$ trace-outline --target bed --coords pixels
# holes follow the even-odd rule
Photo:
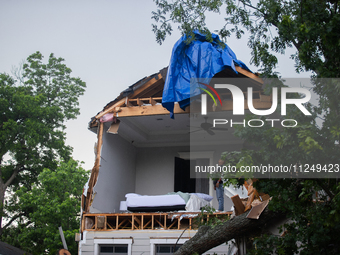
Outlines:
[[[173,192],[163,195],[154,195],[150,196],[131,193],[126,194],[126,202],[127,210],[133,212],[152,212],[177,211],[199,211],[203,207],[209,205],[213,197],[206,194],[200,193],[193,193]]]

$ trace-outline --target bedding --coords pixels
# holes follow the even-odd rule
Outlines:
[[[192,194],[180,192],[172,192],[165,195],[155,195],[151,196],[147,195],[142,195],[131,193],[126,194],[126,205],[128,210],[134,212],[146,212],[169,211],[177,211],[181,210],[192,211],[199,211],[202,206],[210,205],[209,201],[211,201],[212,197],[204,193],[205,196],[198,196],[197,193],[192,193]],[[201,198],[204,197],[205,199]]]

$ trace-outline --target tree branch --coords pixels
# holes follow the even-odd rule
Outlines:
[[[250,219],[246,217],[249,212],[246,212],[236,217],[221,224],[214,226],[201,226],[193,237],[182,245],[180,249],[174,255],[190,255],[196,252],[199,254],[201,254],[211,249],[232,239],[245,236],[252,232],[255,228],[262,227],[270,221],[276,219],[280,219],[285,218],[284,214],[277,212],[270,211],[267,207],[262,213],[258,220]]]
[[[20,167],[17,166],[13,172],[10,178],[8,179],[4,185],[4,189],[5,189],[12,183],[15,178],[19,173],[20,171]]]
[[[20,213],[20,214],[13,216],[9,222],[3,227],[2,226],[2,230],[6,229],[9,225],[12,225],[10,224],[18,218],[25,215],[25,213]]]

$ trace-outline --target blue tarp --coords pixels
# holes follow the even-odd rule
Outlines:
[[[232,68],[236,74],[235,64],[249,71],[248,67],[241,61],[237,59],[235,53],[226,44],[223,49],[220,45],[220,40],[217,34],[212,34],[213,42],[208,42],[205,35],[204,35],[195,30],[195,40],[188,45],[185,42],[188,37],[184,36],[177,41],[173,48],[170,62],[164,87],[163,94],[162,104],[170,113],[171,118],[173,118],[173,113],[174,103],[178,102],[183,111],[190,103],[190,98],[201,93],[201,90],[195,90],[195,93],[190,93],[190,82],[191,78],[200,78],[200,81],[208,84],[213,76],[217,73],[228,67]]]

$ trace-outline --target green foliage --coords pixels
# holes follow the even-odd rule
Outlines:
[[[42,64],[42,54],[38,52],[27,57],[27,62],[23,66],[23,72],[22,77],[18,77],[20,81],[16,81],[7,74],[0,74],[0,109],[1,113],[0,120],[0,141],[1,145],[0,154],[1,179],[5,184],[15,172],[15,181],[11,181],[7,186],[16,185],[19,183],[29,185],[44,167],[55,168],[56,162],[60,159],[70,159],[71,148],[65,145],[65,127],[64,122],[70,119],[74,119],[79,113],[78,102],[78,97],[84,93],[85,83],[78,78],[70,77],[71,70],[63,63],[63,58],[55,58],[52,53],[49,58],[48,64]]]
[[[83,94],[86,86],[84,82],[78,78],[71,77],[71,69],[64,64],[64,59],[56,58],[52,53],[48,59],[47,63],[43,63],[43,56],[39,51],[28,57],[26,61],[14,78],[6,74],[0,74],[0,207],[0,234],[2,240],[36,254],[41,254],[46,249],[55,250],[57,239],[60,243],[60,238],[55,230],[58,224],[63,226],[68,240],[74,242],[74,233],[79,226],[75,219],[79,209],[78,202],[85,176],[75,162],[70,161],[72,148],[66,145],[65,122],[79,115],[79,107],[78,97]],[[64,170],[62,179],[61,172],[54,172],[61,160],[70,163],[60,165]],[[8,195],[13,196],[5,199],[6,190]],[[7,219],[2,223],[3,218]]]
[[[4,231],[2,240],[33,254],[54,254],[63,247],[58,227],[62,226],[69,251],[73,254],[77,254],[77,244],[74,239],[75,233],[79,233],[80,211],[80,201],[83,187],[88,178],[88,172],[83,169],[76,161],[71,160],[67,162],[61,162],[56,170],[45,169],[38,175],[38,181],[33,187],[29,189],[24,186],[20,187],[11,198],[6,208],[10,214],[17,214],[21,211],[21,216],[16,219],[16,224]]]
[[[22,73],[18,74],[17,80],[6,74],[0,74],[0,156],[0,203],[3,204],[5,191],[9,188],[14,191],[23,186],[29,190],[39,174],[44,168],[55,169],[59,160],[69,160],[72,149],[65,144],[66,136],[64,122],[73,119],[79,114],[78,97],[84,93],[85,83],[78,78],[70,77],[71,70],[63,63],[64,59],[55,57],[51,54],[46,65],[42,61],[43,57],[39,51],[28,57],[26,62],[22,67]],[[0,223],[4,213],[1,206]]]
[[[340,83],[338,79],[328,79],[340,77],[340,39],[338,31],[340,24],[340,6],[338,1],[284,1],[266,0],[260,1],[238,0],[226,0],[206,1],[186,0],[170,2],[166,0],[156,0],[157,10],[152,17],[161,26],[153,25],[153,30],[156,35],[156,39],[160,44],[171,32],[175,23],[183,34],[191,35],[191,40],[196,40],[192,36],[192,31],[196,29],[209,35],[210,31],[206,24],[205,19],[208,12],[219,12],[225,16],[225,21],[217,32],[224,41],[233,34],[238,38],[248,35],[248,45],[251,50],[251,62],[260,68],[263,76],[271,77],[276,75],[275,70],[278,62],[277,54],[285,54],[286,49],[294,47],[296,51],[291,57],[295,62],[296,72],[306,71],[313,71],[313,91],[320,97],[318,106],[305,105],[313,116],[305,116],[297,109],[289,108],[285,119],[295,119],[299,124],[293,128],[281,128],[271,127],[268,123],[260,128],[240,127],[236,129],[235,135],[257,146],[258,150],[224,154],[225,164],[242,165],[240,163],[257,165],[264,164],[278,165],[321,164],[339,163],[340,149],[339,145],[340,129]],[[264,231],[254,242],[252,254],[321,254],[338,254],[340,249],[338,242],[340,223],[340,185],[337,179],[261,179],[254,184],[259,192],[270,194],[273,198],[269,205],[270,209],[285,212],[290,221],[283,226],[284,236],[272,236]],[[233,184],[243,184],[243,178],[228,181]],[[248,116],[247,118],[261,119],[261,117]],[[316,120],[318,118],[322,120],[318,125]]]
[[[199,227],[200,226],[206,225],[214,227],[215,226],[221,224],[230,219],[229,215],[220,215],[216,217],[207,217],[210,215],[214,215],[212,214],[216,211],[213,207],[207,206],[203,206],[205,207],[202,207],[200,212],[196,218],[195,217],[193,223],[197,226]]]
[[[153,27],[157,42],[161,43],[165,40],[166,36],[171,34],[173,24],[178,26],[179,30],[184,34],[193,36],[192,30],[198,29],[210,36],[211,32],[206,23],[207,12],[219,13],[225,16],[225,22],[217,31],[224,41],[233,34],[239,39],[245,34],[249,35],[247,44],[252,50],[251,62],[262,68],[262,72],[271,75],[278,62],[277,54],[284,54],[286,49],[294,46],[297,51],[291,57],[296,61],[296,71],[309,70],[313,71],[320,77],[339,77],[339,65],[340,61],[338,28],[340,24],[339,7],[337,1],[320,1],[316,0],[306,1],[283,1],[269,0],[253,2],[249,0],[217,0],[207,1],[185,0],[172,1],[162,0],[154,0],[158,9],[151,14],[156,23]]]

